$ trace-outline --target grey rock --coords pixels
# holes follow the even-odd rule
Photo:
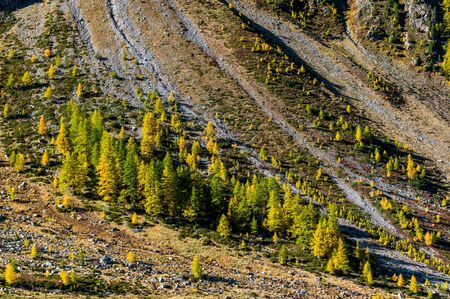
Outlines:
[[[102,256],[99,261],[101,265],[105,266],[108,265],[112,264],[113,262],[113,261],[110,257],[106,256]]]

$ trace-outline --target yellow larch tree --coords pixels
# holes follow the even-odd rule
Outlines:
[[[69,285],[70,279],[69,275],[65,270],[61,270],[60,273],[61,282],[66,286]]]
[[[12,285],[17,282],[18,278],[18,274],[17,274],[14,266],[12,263],[8,263],[6,266],[4,276],[6,284],[11,285]]]
[[[335,141],[339,141],[343,139],[342,138],[341,135],[339,131],[337,131],[335,137]]]
[[[431,233],[428,231],[427,231],[424,237],[424,241],[426,246],[431,246],[433,243],[433,239]]]
[[[57,149],[60,154],[64,155],[70,152],[70,145],[69,132],[67,128],[63,116],[60,121],[60,126],[58,135],[56,141],[56,145]]]
[[[103,200],[108,201],[112,201],[117,191],[117,180],[118,174],[117,163],[117,159],[112,138],[110,134],[105,130],[102,135],[101,143],[99,164],[97,166],[97,173],[98,177],[97,190],[98,194]]]
[[[357,126],[355,134],[355,140],[360,143],[362,142],[362,132],[360,126]]]
[[[128,263],[132,264],[136,262],[136,258],[134,253],[130,251],[127,254],[126,259]]]
[[[48,86],[44,93],[44,95],[43,95],[45,99],[50,99],[52,96],[52,90],[50,86]]]
[[[42,114],[40,117],[38,130],[38,134],[41,135],[45,135],[47,130],[47,127],[45,118]]]
[[[399,274],[397,281],[397,285],[399,288],[403,287],[404,283],[404,279],[402,274]]]
[[[55,69],[53,64],[51,64],[49,68],[47,73],[50,80],[53,80],[54,79]]]
[[[78,83],[76,90],[76,94],[79,98],[80,97],[83,95],[83,87],[82,83]]]
[[[49,161],[49,155],[47,150],[45,150],[42,156],[41,163],[42,166],[45,167],[48,165]]]
[[[24,86],[28,86],[31,85],[32,81],[31,76],[29,72],[30,71],[26,71],[23,75],[21,79],[22,82]]]
[[[136,212],[134,212],[131,218],[131,224],[133,225],[137,225],[138,223],[138,217]]]
[[[202,274],[202,268],[199,257],[198,256],[194,256],[191,267],[192,273],[193,276],[195,280],[199,280],[201,278]]]
[[[32,259],[36,259],[38,256],[38,248],[36,244],[33,244],[31,250],[31,255]]]
[[[409,288],[411,292],[416,293],[419,291],[419,288],[417,280],[415,276],[413,275],[412,274]]]
[[[414,165],[414,162],[411,156],[411,154],[408,154],[407,161],[407,177],[410,179],[414,178],[416,175],[416,169]]]
[[[52,53],[50,49],[49,50],[48,48],[44,50],[44,55],[47,59],[51,57]]]
[[[156,142],[155,138],[158,132],[158,125],[154,115],[152,112],[147,112],[145,115],[143,120],[142,135],[140,151],[142,156],[146,158],[151,158],[155,149]]]

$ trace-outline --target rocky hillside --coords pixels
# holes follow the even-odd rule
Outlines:
[[[319,298],[389,298],[396,296],[443,298],[450,296],[450,214],[448,209],[450,169],[450,62],[450,3],[446,1],[388,1],[220,0],[72,0],[48,1],[1,1],[0,34],[0,206],[0,295],[8,297],[104,297]]]

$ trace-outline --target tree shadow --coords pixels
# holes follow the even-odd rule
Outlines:
[[[203,275],[202,276],[202,280],[210,281],[211,282],[221,282],[225,283],[229,285],[237,284],[237,282],[236,280],[232,278],[228,278],[211,275],[205,274]]]

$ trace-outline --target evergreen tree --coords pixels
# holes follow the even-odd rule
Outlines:
[[[176,171],[175,171],[171,155],[167,152],[165,157],[163,161],[163,171],[161,189],[162,194],[163,198],[163,202],[167,209],[169,216],[174,217],[178,217],[180,214],[181,207],[179,203],[179,192],[178,179]]]
[[[447,79],[450,79],[450,39],[447,43],[446,49],[446,53],[442,64],[442,70]],[[450,0],[445,0],[443,1],[448,3],[448,10],[445,15],[447,18],[447,25],[450,32]]]
[[[137,191],[138,183],[138,167],[139,161],[136,144],[131,136],[128,140],[126,148],[126,155],[123,172],[122,180],[122,184],[123,188],[121,191],[120,200],[126,202],[135,204],[138,200],[138,189]]]
[[[334,260],[333,258],[330,258],[327,263],[326,267],[326,271],[331,274],[334,274],[335,273],[335,269]]]
[[[326,221],[327,220],[322,218],[319,222],[315,231],[312,238],[312,242],[311,246],[313,255],[317,257],[324,257],[329,253],[330,249],[330,240],[328,240],[328,238]]]
[[[220,236],[226,239],[230,236],[231,232],[230,225],[227,217],[223,214],[222,215],[220,219],[219,224],[217,228],[217,232],[218,232]]]
[[[194,256],[191,267],[192,274],[194,278],[194,279],[198,281],[201,278],[202,274],[202,268],[199,257],[198,256]]]
[[[269,210],[265,221],[265,225],[268,229],[269,231],[274,232],[279,232],[283,229],[284,225],[284,218],[283,211],[278,194],[277,194],[275,190],[270,193],[268,205]]]
[[[159,216],[163,214],[163,209],[162,204],[160,198],[161,197],[160,192],[159,186],[156,186],[151,192],[147,194],[145,203],[145,207],[146,213],[154,217],[155,217]]]
[[[347,254],[346,247],[344,240],[341,237],[339,240],[337,249],[334,250],[333,255],[333,261],[335,269],[343,272],[347,272],[350,268],[349,266],[349,262]]]
[[[56,141],[56,145],[57,149],[60,154],[65,155],[70,152],[70,142],[67,128],[65,123],[64,118],[61,118],[59,132]]]
[[[213,214],[218,215],[220,215],[225,212],[226,206],[226,189],[225,185],[223,181],[220,177],[219,175],[215,174],[210,181],[210,186],[211,204],[212,206]]]
[[[13,87],[14,85],[15,79],[13,74],[10,74],[8,77],[6,85],[8,87]]]
[[[284,219],[284,223],[285,227],[289,228],[292,227],[294,218],[295,211],[297,210],[300,199],[298,195],[293,195],[290,187],[286,185],[285,184],[284,189],[285,189],[283,207]]]
[[[62,165],[60,169],[59,182],[60,191],[64,192],[72,190],[77,192],[81,192],[86,184],[88,179],[88,174],[86,166],[78,153],[67,153],[63,161]]]
[[[97,177],[98,175],[97,190],[98,194],[103,200],[108,201],[112,201],[117,191],[117,170],[116,157],[113,144],[113,140],[108,132],[104,131],[102,136],[101,143],[100,159],[97,168]]]
[[[195,182],[193,187],[192,187],[188,205],[183,214],[183,216],[187,217],[190,221],[193,221],[203,214],[203,212],[205,209],[204,195],[202,191],[203,188],[197,183],[196,185]]]
[[[363,274],[368,284],[368,285],[372,285],[373,281],[373,276],[370,262],[368,259],[364,265],[363,272]]]
[[[144,117],[143,122],[142,133],[141,146],[140,150],[143,157],[148,159],[152,157],[156,148],[156,143],[155,139],[159,129],[157,122],[153,113],[151,112],[147,112]]]
[[[281,265],[286,265],[287,261],[287,249],[285,245],[283,245],[280,250],[279,253],[279,261]]]
[[[156,217],[164,214],[165,210],[161,201],[162,197],[161,186],[161,176],[159,172],[159,163],[152,161],[150,164],[144,167],[144,182],[143,193],[145,197],[145,205],[146,211],[150,216]],[[143,176],[140,173],[139,176]],[[142,181],[142,178],[138,179]],[[142,169],[139,170],[142,172]]]
[[[303,251],[309,246],[312,237],[317,225],[317,210],[311,202],[310,202],[307,207],[301,208],[297,210],[294,217],[293,224],[290,230],[293,237],[297,239],[296,243],[300,250]]]
[[[96,109],[91,116],[90,120],[90,124],[85,126],[90,128],[89,139],[90,161],[93,166],[97,167],[99,161],[100,155],[100,143],[104,130],[103,121],[103,117],[100,110]]]
[[[258,234],[258,222],[256,218],[254,216],[253,219],[252,218],[250,229],[251,227],[251,233],[255,235]]]

